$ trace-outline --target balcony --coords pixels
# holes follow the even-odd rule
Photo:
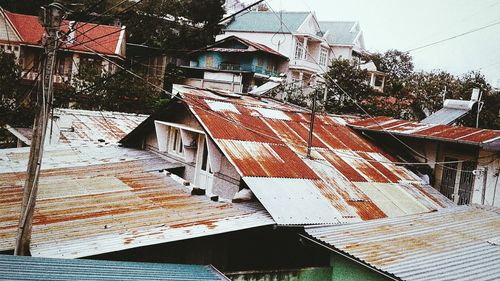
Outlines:
[[[301,59],[291,59],[289,64],[289,68],[292,69],[300,69],[312,72],[318,73],[322,73],[326,71],[327,71],[327,66],[318,66],[315,62],[307,60]]]
[[[39,77],[38,72],[33,72],[22,71],[21,76],[22,74],[23,79],[30,80],[34,80],[41,77],[41,74],[40,77]],[[64,83],[69,81],[70,79],[70,77],[66,75],[53,74],[53,79],[54,83]]]
[[[221,70],[232,71],[239,71],[256,73],[271,76],[275,76],[275,77],[279,76],[278,72],[274,71],[270,71],[269,69],[265,68],[255,65],[251,65],[245,64],[243,65],[239,64],[221,63],[217,69]]]

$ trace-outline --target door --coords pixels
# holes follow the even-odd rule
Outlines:
[[[475,177],[472,171],[476,168],[476,163],[472,161],[466,161],[461,163],[460,181],[458,191],[458,205],[466,204],[470,204],[472,195],[472,188],[474,183]]]
[[[207,143],[205,136],[200,134],[198,139],[197,158],[195,180],[195,184],[199,187],[205,189],[207,194],[212,194],[213,173],[211,169],[211,166],[209,157],[209,153]]]
[[[456,180],[457,171],[458,165],[457,167],[457,162],[452,162],[454,163],[445,163],[443,169],[442,177],[441,181],[440,190],[445,196],[453,201],[454,201],[455,186]],[[444,161],[447,162],[457,161],[457,159],[448,157],[445,157]]]

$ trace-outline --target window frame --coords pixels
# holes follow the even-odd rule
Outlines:
[[[303,59],[304,54],[304,50],[303,43],[297,40],[296,42],[295,55],[295,59]]]
[[[170,127],[169,129],[168,136],[167,153],[177,156],[184,156],[184,151],[182,139],[181,134],[181,130],[178,128],[174,127]]]
[[[328,56],[328,52],[327,48],[323,47],[320,47],[319,62],[320,65],[325,66],[327,65]]]

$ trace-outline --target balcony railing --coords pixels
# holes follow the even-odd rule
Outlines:
[[[240,71],[245,71],[272,76],[276,76],[280,75],[275,71],[272,71],[266,68],[261,67],[256,65],[243,65],[239,64],[221,63],[218,68],[219,70]]]
[[[290,59],[289,67],[292,68],[296,67],[297,68],[303,68],[307,69],[311,71],[320,73],[327,69],[327,66],[321,66],[321,67],[315,62],[307,60],[299,59],[292,59],[291,61]]]
[[[42,77],[37,73],[39,72],[35,72],[31,71],[31,72],[24,71],[23,70],[21,74],[24,79],[29,80],[34,80]],[[54,73],[53,78],[54,83],[64,83],[69,81],[70,80],[70,76],[57,74],[55,74]]]

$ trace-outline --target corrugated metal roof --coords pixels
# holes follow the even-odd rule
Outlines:
[[[178,264],[123,262],[96,260],[74,259],[75,260],[30,257],[24,256],[16,256],[0,255],[0,275],[3,280],[55,280],[84,280],[88,281],[109,280],[123,281],[134,280],[147,280],[156,281],[165,280],[172,281],[176,280],[181,281],[193,281],[197,280],[212,281],[229,280],[211,266]]]
[[[54,125],[54,130],[59,130],[60,134],[59,143],[63,143],[75,145],[91,144],[116,143],[129,133],[147,118],[147,116],[138,114],[104,111],[96,111],[69,109],[58,108],[54,110],[54,122],[49,123]],[[29,140],[31,140],[32,129],[20,128],[14,128],[20,133],[24,135]]]
[[[81,166],[75,165],[51,169],[44,163],[39,184],[39,195],[35,211],[32,241],[32,252],[34,256],[67,258],[75,258],[186,239],[274,224],[272,219],[259,203],[230,203],[214,202],[204,196],[191,196],[189,189],[181,184],[179,178],[165,176],[158,170],[172,167],[172,164],[150,152],[141,151],[139,160],[121,160],[119,155],[114,162]],[[20,210],[25,173],[23,170],[15,172],[0,173],[0,251],[13,249]]]
[[[283,59],[289,59],[287,57],[267,46],[247,39],[236,36],[230,36],[225,38],[215,42],[215,43],[207,47],[202,49],[203,50],[218,52],[234,52],[238,53],[251,52],[264,52],[273,55],[278,56]],[[219,47],[217,47],[230,40],[234,40],[239,41],[248,47],[245,49],[241,48]],[[194,52],[199,52],[198,50]]]
[[[311,13],[309,12],[290,12],[284,11],[280,13],[281,21],[272,11],[251,11],[235,17],[233,21],[229,23],[225,30],[230,31],[264,32],[283,32],[285,33],[296,32],[302,24]]]
[[[418,138],[423,138],[444,141],[484,146],[500,140],[500,130],[494,130],[466,127],[438,124],[429,124],[403,120],[394,119],[389,117],[376,117],[366,119],[352,120],[348,125],[354,128],[365,131],[371,131],[387,133],[388,132],[399,135],[410,136]]]
[[[500,246],[491,241],[500,237],[500,209],[464,206],[442,209],[436,212],[376,220],[346,225],[306,227],[306,232],[315,239],[326,245],[349,255],[366,264],[390,274],[402,280],[500,280]]]
[[[124,148],[113,145],[96,146],[92,145],[75,147],[63,144],[44,147],[44,155],[42,163],[42,169],[56,169],[78,167],[83,167],[91,165],[104,164],[126,161],[147,159],[151,158],[150,152],[140,150]],[[0,173],[17,172],[26,172],[30,150],[29,146],[24,148],[0,149]],[[162,168],[167,168],[182,167],[178,163],[170,162],[161,163]],[[149,167],[153,170],[157,167]]]
[[[220,98],[227,109],[231,103],[237,110],[225,110],[221,107],[215,109],[209,106],[215,98],[209,91],[204,99],[202,90],[197,90],[196,95],[191,95],[191,89],[178,87],[186,103],[205,129],[269,212],[278,224],[314,224],[359,221],[389,216],[431,211],[453,205],[449,200],[422,183],[421,179],[408,170],[392,163],[393,158],[348,127],[336,117],[318,113],[315,124],[312,154],[313,159],[306,159],[310,115],[304,110],[265,98],[257,99],[248,97],[234,98]],[[399,211],[394,213],[390,206],[396,206]]]

